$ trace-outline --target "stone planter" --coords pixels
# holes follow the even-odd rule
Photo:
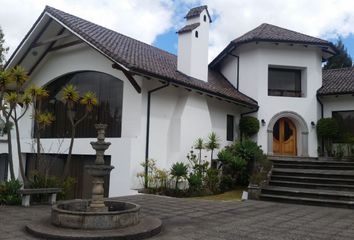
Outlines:
[[[260,200],[259,199],[261,192],[261,186],[254,184],[249,184],[248,189],[248,199],[256,200]]]

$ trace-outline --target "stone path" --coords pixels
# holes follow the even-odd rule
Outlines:
[[[156,216],[162,219],[164,225],[161,234],[151,239],[162,240],[191,240],[196,239],[211,240],[232,239],[249,240],[272,239],[291,240],[326,239],[330,240],[341,239],[354,239],[354,211],[348,209],[328,208],[258,201],[234,202],[226,202],[188,199],[180,199],[147,195],[138,195],[119,198],[142,205],[144,214]],[[24,225],[31,220],[49,216],[50,206],[33,206],[29,208],[0,206],[0,239],[36,239],[24,232]]]

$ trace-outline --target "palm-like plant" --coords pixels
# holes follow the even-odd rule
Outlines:
[[[175,188],[177,191],[178,187],[178,183],[181,177],[186,177],[188,173],[188,165],[187,165],[182,162],[177,162],[172,165],[170,172],[172,176],[176,178]]]
[[[213,160],[213,154],[214,150],[219,148],[220,146],[220,140],[218,136],[217,136],[215,132],[213,132],[209,134],[208,138],[208,142],[206,144],[206,148],[211,151],[211,160]]]
[[[23,67],[19,66],[15,66],[11,71],[11,76],[13,80],[16,84],[17,89],[18,88],[21,88],[24,84],[25,83],[26,83],[28,79],[29,81],[29,77],[26,71]]]
[[[201,164],[201,159],[202,151],[205,147],[205,146],[204,142],[202,138],[198,138],[195,143],[194,146],[195,149],[199,150],[199,164]]]
[[[90,112],[92,112],[93,108],[98,105],[98,100],[94,92],[85,92],[81,98],[80,94],[75,85],[69,84],[64,87],[62,91],[62,99],[66,104],[68,112],[68,117],[70,122],[72,126],[71,131],[71,139],[68,153],[67,160],[64,167],[64,172],[63,176],[66,177],[70,174],[69,173],[71,163],[72,151],[76,132],[76,128],[78,124],[79,124],[88,116]],[[75,122],[75,115],[73,110],[76,104],[79,104],[85,107],[85,113],[79,118]]]

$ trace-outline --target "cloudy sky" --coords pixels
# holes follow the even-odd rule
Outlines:
[[[352,57],[354,57],[354,1],[341,0],[227,0],[94,0],[0,0],[0,25],[4,31],[6,44],[10,47],[10,54],[16,47],[43,10],[46,4],[96,23],[176,54],[177,41],[176,30],[184,24],[184,16],[189,8],[202,4],[207,4],[213,19],[210,34],[209,60],[211,59],[226,46],[228,42],[235,38],[265,22],[287,28],[307,34],[333,41],[337,38],[341,37]]]

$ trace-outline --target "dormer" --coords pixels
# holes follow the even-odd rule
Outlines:
[[[178,31],[178,55],[177,70],[187,75],[192,77],[203,81],[207,81],[208,71],[208,55],[209,33],[209,28],[211,21],[210,15],[208,11],[207,6],[201,6],[190,9],[190,10],[185,17],[186,19],[186,25]]]

